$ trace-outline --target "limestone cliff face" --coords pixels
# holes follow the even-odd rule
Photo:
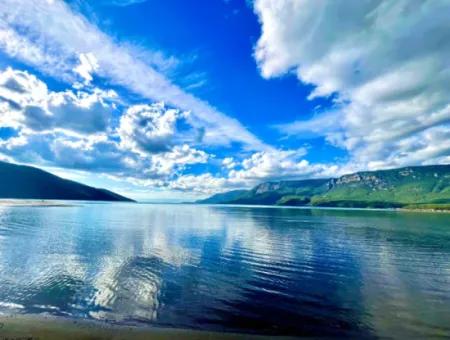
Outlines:
[[[345,175],[336,179],[330,179],[330,189],[335,187],[344,186],[354,187],[361,186],[365,186],[377,190],[386,190],[389,186],[386,180],[376,175],[369,173],[354,173],[356,174]]]
[[[271,191],[279,190],[280,188],[280,183],[268,182],[260,184],[254,188],[256,194],[262,194]]]

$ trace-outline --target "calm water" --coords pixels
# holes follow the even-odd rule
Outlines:
[[[290,335],[354,335],[360,337],[450,336],[450,214],[290,209],[176,205],[114,204],[85,204],[72,207],[0,207],[0,313],[42,313],[123,323]]]

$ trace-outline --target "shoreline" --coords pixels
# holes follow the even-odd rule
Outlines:
[[[433,213],[450,213],[450,210],[448,209],[435,209],[429,208],[431,209],[417,208],[399,208],[395,210],[397,210],[403,212],[414,212]]]
[[[157,205],[164,205],[168,204],[177,205],[191,205],[225,207],[240,207],[263,208],[278,208],[316,210],[336,210],[359,211],[381,211],[404,212],[444,213],[450,213],[450,209],[442,208],[401,207],[395,208],[371,208],[355,207],[311,206],[280,205],[238,204],[201,204],[193,202],[174,203],[142,202],[136,202],[140,204]],[[0,199],[0,208],[3,207],[72,207],[77,206],[83,203],[99,203],[99,201],[84,201],[62,200],[40,199]],[[122,203],[120,202],[102,202],[103,203]]]
[[[263,339],[275,337],[281,339],[290,339],[290,337],[278,336],[269,336],[252,334],[234,333],[176,328],[170,328],[151,326],[134,326],[110,324],[110,323],[92,320],[59,317],[48,315],[0,315],[0,339],[57,340],[61,339],[72,340],[94,339],[99,340],[116,339],[195,339]]]
[[[253,205],[249,204],[228,204],[224,203],[212,204],[185,203],[184,203],[179,204],[187,204],[204,206],[219,207],[243,207],[258,208],[291,209],[314,210],[325,210],[348,211],[369,211],[392,212],[416,212],[439,213],[450,213],[450,209],[422,208],[408,208],[404,207],[400,208],[369,208],[353,207],[313,206],[276,205],[261,205],[257,204]]]
[[[0,207],[65,207],[76,206],[71,202],[66,202],[58,200],[34,199],[0,199]]]

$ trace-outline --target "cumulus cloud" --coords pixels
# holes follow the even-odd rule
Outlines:
[[[234,142],[243,144],[245,148],[255,150],[267,149],[266,145],[239,123],[239,121],[220,112],[205,102],[184,91],[172,82],[159,70],[165,68],[166,60],[161,58],[159,53],[153,53],[116,40],[104,33],[80,14],[72,10],[70,6],[61,0],[48,1],[40,0],[5,0],[0,3],[0,48],[10,56],[35,67],[52,76],[73,83],[81,76],[89,82],[93,72],[101,77],[108,79],[111,83],[119,85],[151,101],[161,101],[185,111],[192,111],[191,124],[204,131],[203,142],[213,145],[228,145]]]
[[[178,145],[163,153],[142,155],[121,148],[118,142],[110,139],[105,135],[79,136],[70,136],[61,132],[26,132],[5,141],[0,140],[0,153],[5,156],[18,162],[37,164],[41,166],[54,167],[87,171],[91,173],[103,173],[148,187],[169,187],[171,182],[177,178],[187,166],[207,162],[210,156],[205,152],[186,145]]]
[[[214,175],[210,173],[206,173],[198,175],[190,174],[180,176],[169,183],[168,188],[176,190],[191,191],[204,194],[210,194],[235,189],[250,188],[264,181],[277,180],[284,180],[335,177],[351,169],[329,164],[313,164],[302,158],[307,151],[303,149],[297,150],[278,150],[258,152],[252,154],[240,161],[229,158],[224,158],[221,164],[228,168],[226,173],[222,175]]]
[[[353,162],[363,168],[377,168],[448,161],[450,124],[450,34],[450,23],[448,16],[450,5],[449,1],[418,1],[402,0],[393,2],[373,1],[331,1],[255,0],[254,7],[262,26],[262,33],[255,50],[255,56],[263,76],[268,78],[294,72],[301,82],[316,86],[308,98],[335,96],[335,107],[332,111],[317,115],[309,120],[301,120],[278,127],[286,134],[308,137],[312,134],[326,137],[328,141],[349,151]]]
[[[193,164],[206,163],[211,155],[186,143],[193,138],[186,121],[181,132],[177,126],[178,121],[186,118],[189,114],[178,110],[167,108],[163,103],[142,104],[126,107],[115,92],[91,87],[87,90],[74,92],[70,90],[58,92],[50,91],[45,83],[30,73],[9,68],[0,73],[0,128],[12,128],[16,133],[6,138],[0,139],[0,154],[8,159],[42,166],[82,170],[142,181],[148,179],[153,186],[166,186],[188,166]],[[113,110],[120,112],[125,110],[120,119],[113,119]]]
[[[228,175],[230,180],[236,183],[245,183],[247,186],[256,184],[262,181],[286,179],[298,179],[322,177],[330,177],[335,176],[339,168],[335,165],[310,164],[307,160],[302,158],[306,153],[306,149],[299,149],[297,150],[281,150],[266,152],[258,152],[245,159],[241,163],[241,169],[231,170]]]
[[[197,130],[190,125],[190,113],[167,107],[162,103],[138,104],[127,106],[112,92],[89,87],[89,90],[73,92],[69,90],[58,92],[50,91],[45,83],[32,74],[9,68],[0,73],[0,127],[10,127],[17,130],[17,134],[0,141],[0,155],[19,162],[31,163],[42,166],[85,171],[104,174],[116,179],[120,178],[134,185],[149,188],[162,188],[166,190],[190,191],[200,194],[208,194],[235,188],[248,188],[262,181],[276,179],[295,179],[311,177],[327,177],[339,170],[334,166],[311,164],[304,159],[307,149],[287,150],[272,150],[255,152],[243,159],[227,157],[214,163],[221,165],[216,174],[208,173],[193,174],[185,171],[192,165],[210,163],[215,156],[197,148]],[[112,120],[112,109],[123,113],[118,120]]]
[[[233,169],[237,164],[234,159],[233,157],[227,157],[222,160],[222,166],[223,166],[228,169]]]
[[[231,188],[229,181],[225,178],[221,177],[217,177],[209,173],[206,173],[198,175],[190,174],[181,176],[174,180],[169,183],[168,188],[174,190],[193,192],[204,194],[211,194]]]
[[[181,120],[187,116],[188,112],[181,112],[175,109],[167,109],[163,103],[157,103],[150,105],[136,105],[129,107],[125,113],[120,119],[120,123],[118,131],[121,141],[121,145],[125,148],[133,150],[137,152],[148,152],[155,153],[167,151],[176,143],[180,134],[177,130],[177,121]]]
[[[181,171],[188,165],[206,163],[210,156],[206,152],[193,148],[186,144],[181,145],[174,146],[170,151],[163,153],[150,156],[151,167],[145,172],[150,175],[155,174],[159,176],[164,175],[162,176],[170,177],[174,175],[174,171]]]
[[[89,137],[83,136],[69,136],[61,132],[24,132],[17,136],[0,142],[0,152],[11,157],[17,162],[37,164],[41,166],[52,166],[61,168],[76,169],[97,172],[110,172],[123,173],[132,171],[136,171],[126,163],[126,158],[132,156],[119,151],[117,144],[110,140],[104,135],[98,135]]]
[[[89,92],[79,91],[75,93],[70,90],[59,92],[49,91],[45,83],[27,72],[15,70],[9,68],[0,73],[0,125],[4,127],[23,128],[38,131],[62,129],[78,133],[90,134],[107,130],[112,113],[115,107],[114,100],[116,96],[115,92],[96,89]]]
[[[337,171],[337,167],[311,164],[303,158],[307,149],[287,150],[270,150],[251,153],[246,159],[227,157],[214,163],[221,165],[216,174],[208,173],[193,174],[185,171],[192,165],[211,163],[215,156],[197,148],[198,142],[198,131],[190,125],[190,113],[168,107],[162,103],[138,104],[127,106],[112,92],[90,87],[84,91],[67,90],[58,92],[51,91],[44,82],[28,72],[8,68],[0,74],[0,127],[11,127],[18,133],[0,141],[0,156],[20,162],[31,163],[42,166],[85,171],[104,174],[116,179],[120,178],[136,186],[169,190],[189,191],[201,194],[209,194],[229,189],[250,187],[262,181],[274,179],[286,179],[327,176]],[[113,110],[123,113],[119,119],[113,120]]]

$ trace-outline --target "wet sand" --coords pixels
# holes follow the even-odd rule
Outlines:
[[[50,316],[19,315],[17,316],[0,316],[0,340],[8,339],[47,340],[81,340],[88,339],[105,340],[134,339],[138,340],[143,339],[251,339],[264,339],[269,337],[245,334],[229,333],[223,333],[204,331],[150,327],[118,326],[100,322],[83,320],[68,319]],[[277,337],[280,339],[288,339],[285,337]]]

